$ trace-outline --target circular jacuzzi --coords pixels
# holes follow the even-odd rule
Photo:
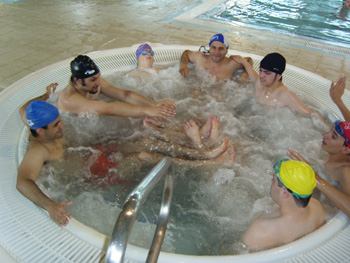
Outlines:
[[[1,183],[0,204],[1,213],[0,234],[0,242],[4,253],[8,253],[13,260],[19,262],[103,262],[107,245],[109,241],[108,237],[84,225],[73,218],[67,227],[58,227],[44,210],[38,207],[20,194],[16,189],[16,181],[19,158],[25,150],[18,147],[19,143],[27,134],[18,112],[19,107],[31,98],[41,95],[45,87],[52,82],[62,83],[59,87],[63,88],[70,78],[69,62],[73,59],[68,59],[40,70],[23,78],[5,90],[0,95],[0,146]],[[284,262],[341,262],[350,261],[350,229],[348,217],[340,211],[320,229],[290,244],[261,252],[243,255],[227,256],[193,256],[174,254],[161,252],[158,262]],[[307,71],[288,65],[283,75],[286,86],[298,93],[315,100],[325,107],[336,116],[340,118],[341,114],[329,97],[330,81]],[[95,52],[88,54],[98,65],[103,73],[119,70],[124,71],[133,69],[136,64],[135,52],[137,45],[129,48],[124,48]],[[155,54],[155,62],[165,64],[178,62],[184,49],[199,50],[197,46],[168,46],[157,44],[152,44]],[[131,245],[127,246],[125,262],[145,262],[149,250]],[[229,55],[237,54],[243,56],[249,56],[253,58],[256,69],[262,57],[233,50],[229,50]],[[350,105],[350,94],[346,91],[344,97],[345,104]]]

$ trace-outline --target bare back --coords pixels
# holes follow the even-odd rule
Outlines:
[[[320,227],[325,221],[326,212],[319,201],[311,197],[309,204],[306,208],[300,208],[296,210],[289,210],[289,212],[282,213],[280,209],[270,214],[259,217],[248,229],[244,236],[244,241],[249,247],[250,251],[258,251],[284,245],[310,233]]]

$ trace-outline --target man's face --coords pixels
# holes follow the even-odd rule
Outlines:
[[[265,87],[269,87],[272,86],[275,82],[280,80],[281,76],[280,74],[277,74],[273,72],[266,70],[262,68],[260,68],[259,71],[259,76],[260,84]]]
[[[322,149],[329,153],[337,153],[342,152],[344,145],[345,140],[344,139],[341,135],[336,132],[334,128],[333,127],[330,131],[324,134],[322,145]]]
[[[228,51],[225,45],[225,44],[222,43],[218,41],[213,41],[211,45],[209,50],[210,54],[210,59],[211,57],[212,61],[218,63],[222,61],[225,57]]]
[[[49,124],[47,129],[43,129],[46,139],[51,140],[53,140],[58,139],[63,137],[63,130],[64,124],[61,122],[60,117],[59,115],[58,118],[56,120]]]
[[[149,64],[151,66],[153,65],[154,59],[154,55],[153,57],[149,51],[146,55],[144,55],[141,53],[138,59],[139,63],[145,64]],[[144,50],[150,51],[150,49],[146,49]]]
[[[101,74],[99,71],[99,73],[91,77],[87,78],[83,80],[81,80],[82,86],[84,91],[89,92],[87,93],[95,94],[99,91],[100,81]]]

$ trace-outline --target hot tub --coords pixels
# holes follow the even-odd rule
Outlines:
[[[18,143],[27,134],[18,112],[19,107],[29,99],[42,94],[45,87],[52,82],[59,82],[62,89],[67,83],[70,76],[69,64],[72,58],[52,65],[27,76],[0,93],[0,140],[1,190],[0,207],[1,211],[0,232],[0,240],[5,259],[6,251],[16,262],[99,262],[104,260],[105,250],[108,243],[108,237],[72,219],[68,226],[64,228],[58,227],[44,210],[38,207],[20,194],[16,189],[16,180],[19,157],[26,149],[18,149]],[[166,253],[161,253],[158,262],[296,262],[342,262],[350,260],[350,252],[348,248],[350,243],[350,230],[348,217],[340,212],[318,230],[298,240],[287,245],[257,253],[237,256],[191,256]],[[341,114],[329,97],[329,87],[331,82],[310,72],[288,65],[284,75],[284,83],[292,90],[316,100],[340,118]],[[96,52],[88,54],[99,66],[103,74],[117,70],[129,70],[135,67],[136,63],[135,52],[137,46]],[[197,46],[168,46],[157,44],[151,44],[156,54],[155,61],[161,63],[167,63],[178,62],[182,53],[185,49],[198,50]],[[148,250],[129,245],[126,252],[125,262],[145,262]],[[234,54],[253,57],[255,68],[262,57],[233,50],[229,50],[229,55]],[[350,106],[350,94],[346,90],[345,97],[345,103]]]

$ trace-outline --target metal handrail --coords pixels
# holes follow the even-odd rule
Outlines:
[[[114,228],[107,250],[105,258],[105,263],[115,263],[123,262],[125,254],[128,239],[130,234],[138,212],[144,201],[148,196],[173,162],[171,158],[166,157],[161,160],[141,182],[128,196],[122,207],[122,208]],[[171,175],[168,175],[165,182],[163,198],[158,223],[150,251],[147,258],[147,262],[156,262],[160,252],[161,245],[163,241],[169,214],[173,189],[173,180]]]

